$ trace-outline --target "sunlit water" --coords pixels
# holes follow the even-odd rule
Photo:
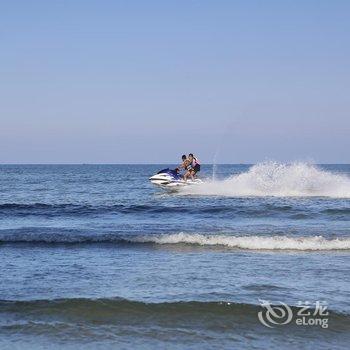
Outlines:
[[[190,187],[177,192],[165,192],[149,184],[148,177],[165,165],[0,165],[0,250],[1,256],[0,283],[0,348],[55,348],[140,348],[144,349],[231,348],[343,348],[349,343],[350,319],[350,165],[313,166],[304,164],[285,164],[266,163],[254,166],[230,165],[202,166],[201,177],[206,180],[204,185]],[[330,312],[328,329],[312,326],[280,325],[270,330],[258,321],[261,299],[297,306],[299,301],[326,301]]]

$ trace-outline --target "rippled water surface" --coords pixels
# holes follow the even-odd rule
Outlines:
[[[155,188],[147,179],[165,165],[0,165],[0,348],[10,348],[16,345],[20,348],[138,348],[142,349],[225,348],[345,348],[349,342],[350,320],[350,165],[265,164],[251,165],[235,165],[203,166],[202,175],[205,184],[171,192]],[[286,303],[296,314],[299,301],[314,303],[319,300],[328,303],[330,325],[327,329],[317,326],[297,326],[294,322],[269,328],[259,323],[258,314],[262,309],[259,300],[270,300],[273,304]]]

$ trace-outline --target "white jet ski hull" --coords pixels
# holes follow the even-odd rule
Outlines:
[[[203,183],[203,181],[199,179],[189,179],[186,181],[181,178],[173,178],[175,177],[170,174],[166,173],[158,173],[149,178],[152,184],[153,184],[160,187],[167,188],[175,188],[187,186],[196,185]]]

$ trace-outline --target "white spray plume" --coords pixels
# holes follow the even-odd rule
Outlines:
[[[180,194],[208,195],[223,196],[269,196],[286,197],[290,196],[303,197],[310,197],[314,196],[342,198],[350,198],[350,178],[345,175],[333,173],[319,168],[316,166],[303,163],[283,164],[275,162],[266,162],[252,166],[247,172],[232,176],[224,180],[218,181],[206,181],[202,184],[194,186],[189,186],[181,190]]]

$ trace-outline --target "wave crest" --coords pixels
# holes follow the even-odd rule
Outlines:
[[[62,232],[58,234],[53,232],[39,232],[28,233],[24,232],[14,234],[10,232],[0,234],[0,243],[23,243],[36,244],[40,243],[51,244],[97,244],[101,243],[122,244],[150,244],[169,245],[182,244],[208,247],[219,246],[237,249],[258,250],[294,250],[303,251],[350,250],[350,238],[341,238],[327,239],[322,236],[301,237],[279,236],[275,235],[267,236],[238,236],[218,234],[204,235],[206,234],[185,233],[136,235],[110,234],[78,234],[75,232]]]
[[[165,244],[178,244],[182,243],[206,246],[224,246],[234,248],[256,250],[350,250],[350,238],[336,239],[326,239],[322,236],[304,237],[272,236],[239,236],[217,235],[188,234],[183,233],[165,235],[136,237],[131,240],[135,242]]]
[[[0,300],[0,308],[2,313],[22,313],[28,316],[38,315],[43,316],[46,314],[51,315],[75,316],[79,318],[94,320],[98,318],[103,318],[110,320],[111,316],[125,314],[132,318],[137,317],[141,314],[152,315],[161,314],[174,316],[177,314],[198,317],[204,314],[240,317],[245,316],[254,316],[255,321],[257,311],[261,310],[261,305],[257,304],[237,303],[233,301],[183,301],[147,302],[115,297],[113,298],[73,298],[51,299],[27,300]],[[346,320],[348,315],[331,310],[332,315],[338,315]],[[300,307],[292,305],[288,305],[292,310],[299,311]]]

